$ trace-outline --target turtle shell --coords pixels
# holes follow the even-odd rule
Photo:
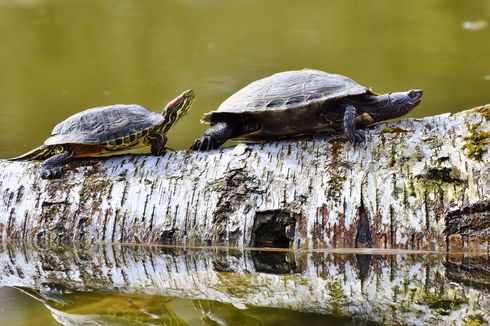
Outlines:
[[[98,107],[85,110],[70,117],[55,126],[50,137],[45,141],[44,145],[52,145],[72,143],[75,144],[85,144],[94,145],[128,136],[143,130],[152,128],[162,123],[163,119],[162,115],[150,111],[138,105],[125,105],[120,104],[108,106]]]
[[[232,95],[222,103],[216,111],[209,112],[203,116],[203,122],[213,123],[216,120],[220,120],[220,117],[226,117],[228,113],[238,114],[246,112],[276,111],[280,111],[305,108],[314,103],[331,101],[349,96],[360,95],[370,92],[369,89],[344,76],[311,69],[302,69],[304,70],[282,72],[253,82]]]
[[[254,142],[291,136],[334,132],[341,127],[343,112],[335,112],[335,101],[351,96],[357,96],[365,94],[374,94],[367,88],[344,76],[311,69],[282,72],[253,82],[232,95],[221,104],[217,110],[204,114],[202,122],[213,124],[223,122],[240,123],[253,120],[259,122],[262,128],[254,132],[239,135],[234,139],[250,142]],[[326,107],[331,108],[333,120],[324,121],[322,114]]]

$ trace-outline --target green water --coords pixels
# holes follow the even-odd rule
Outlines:
[[[484,26],[490,19],[490,3],[484,0],[462,1],[402,1],[324,1],[246,0],[240,1],[140,0],[0,0],[0,98],[2,102],[0,109],[0,157],[16,155],[42,143],[56,123],[85,108],[118,103],[137,103],[158,112],[164,104],[185,89],[192,87],[197,91],[197,100],[190,114],[176,126],[171,135],[169,145],[177,149],[185,149],[206,128],[198,122],[203,112],[214,109],[226,98],[249,82],[276,72],[307,67],[344,74],[380,93],[420,88],[425,90],[423,102],[410,116],[419,117],[446,112],[454,112],[490,102],[490,26]],[[463,24],[468,21],[484,24],[480,30],[464,29]]]
[[[214,109],[236,90],[257,79],[281,71],[307,67],[346,75],[380,93],[420,88],[425,90],[422,104],[408,115],[418,117],[462,110],[490,102],[490,2],[485,0],[343,1],[227,0],[144,0],[0,0],[0,123],[0,157],[16,156],[42,143],[56,123],[79,111],[90,107],[121,103],[138,103],[156,112],[182,91],[191,87],[197,92],[197,99],[190,113],[171,132],[168,146],[178,149],[186,148],[207,128],[198,121],[203,113]],[[28,325],[87,324],[243,325],[360,325],[374,323],[408,323],[413,317],[431,324],[448,324],[447,318],[459,310],[459,323],[480,322],[490,313],[489,257],[472,258],[425,255],[376,255],[292,253],[215,252],[131,250],[66,251],[18,247],[0,250],[0,325]]]

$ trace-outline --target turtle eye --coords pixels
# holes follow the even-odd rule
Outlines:
[[[421,97],[422,93],[423,93],[422,90],[412,90],[408,92],[408,95],[410,99],[415,99]]]

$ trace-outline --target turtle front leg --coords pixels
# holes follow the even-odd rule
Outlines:
[[[151,151],[152,155],[158,156],[162,156],[166,153],[167,149],[165,145],[167,142],[167,136],[163,133],[152,133],[147,136],[148,143],[149,143],[151,147]]]
[[[72,152],[68,148],[64,148],[62,152],[51,157],[43,161],[40,168],[40,174],[41,178],[46,179],[52,179],[57,178],[61,176],[63,170],[63,166],[71,160]]]
[[[356,130],[356,109],[354,106],[350,105],[346,105],[343,119],[343,123],[344,131],[347,136],[352,142],[356,143],[360,143],[364,142],[365,138],[365,137],[362,132]]]
[[[205,131],[202,137],[195,140],[193,144],[189,149],[196,151],[207,151],[215,149],[219,147],[232,137],[234,132],[234,128],[227,123],[223,122],[214,125]]]

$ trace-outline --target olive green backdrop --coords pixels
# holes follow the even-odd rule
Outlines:
[[[136,0],[132,1],[110,0],[0,0],[0,122],[0,153],[2,157],[19,154],[41,143],[48,135],[54,125],[68,116],[85,108],[118,103],[137,103],[156,111],[185,88],[194,87],[197,93],[197,100],[191,112],[171,133],[170,146],[179,149],[185,148],[206,128],[198,123],[202,113],[215,108],[225,98],[251,81],[279,71],[308,67],[347,75],[377,92],[399,91],[414,88],[423,88],[425,92],[422,105],[410,115],[416,117],[446,112],[454,112],[476,105],[490,102],[490,27],[483,27],[480,31],[463,29],[464,21],[490,20],[490,1],[390,1],[293,1],[275,0],[217,1],[186,0],[176,1]]]

